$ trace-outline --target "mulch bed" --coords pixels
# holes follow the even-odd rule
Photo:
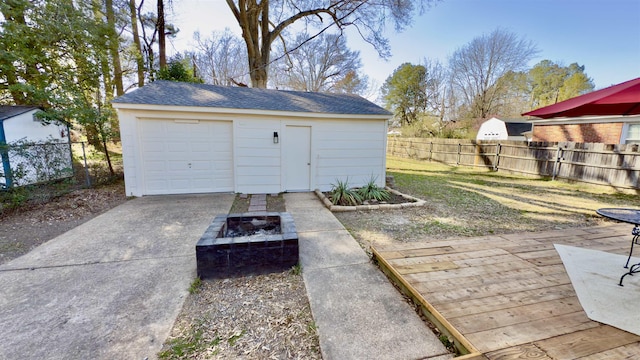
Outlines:
[[[234,277],[219,279],[194,280],[193,291],[187,299],[159,356],[163,359],[236,359],[321,359],[319,341],[309,304],[300,268],[295,268],[275,273]],[[267,195],[267,211],[286,212],[283,194],[275,196]],[[247,212],[251,196],[237,195],[229,213],[240,213]]]

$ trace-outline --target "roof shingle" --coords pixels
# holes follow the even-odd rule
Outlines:
[[[275,90],[243,87],[226,87],[211,85],[157,80],[143,87],[114,99],[112,103],[180,106],[210,107],[295,112],[368,115],[392,115],[387,110],[357,95]]]
[[[39,109],[38,107],[28,106],[0,105],[0,120],[5,120],[11,118],[29,111]]]

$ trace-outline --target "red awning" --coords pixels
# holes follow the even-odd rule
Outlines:
[[[592,92],[522,114],[526,116],[534,116],[545,119],[559,117],[575,117],[591,115],[595,116],[614,115],[636,115],[640,114],[640,77],[632,80]]]

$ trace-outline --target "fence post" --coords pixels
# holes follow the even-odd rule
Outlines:
[[[556,153],[556,157],[554,162],[552,176],[552,180],[555,180],[556,177],[559,169],[561,156],[562,152],[562,148],[561,145],[558,145],[557,151]]]
[[[91,187],[91,182],[87,164],[87,159],[85,149],[85,143],[83,142],[81,142],[82,147],[82,151],[84,163],[85,177],[87,185],[87,187]]]
[[[496,143],[495,159],[494,164],[493,170],[497,172],[498,170],[499,161],[500,157],[501,145],[500,143]]]
[[[462,146],[459,142],[458,145],[458,149],[456,165],[458,166],[460,164],[461,156],[461,146]]]
[[[433,161],[432,160],[433,148],[433,141],[430,141],[429,156],[429,162]]]

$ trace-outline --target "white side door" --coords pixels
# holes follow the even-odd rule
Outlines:
[[[311,157],[311,126],[286,126],[284,140],[283,138],[285,169],[286,169],[285,178],[285,191],[310,191]]]

